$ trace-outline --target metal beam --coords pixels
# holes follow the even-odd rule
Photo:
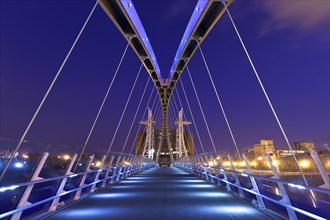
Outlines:
[[[149,40],[137,13],[133,4],[131,0],[100,0],[99,3],[100,5],[119,30],[130,44],[132,48],[135,52],[141,61],[155,83],[157,87],[161,87],[162,83],[162,78],[157,60]]]

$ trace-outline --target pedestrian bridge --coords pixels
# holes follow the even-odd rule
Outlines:
[[[1,146],[7,151],[0,158],[0,219],[96,219],[263,219],[330,219],[330,206],[329,151],[317,152],[312,149],[304,155],[296,155],[289,140],[228,9],[233,0],[198,0],[177,51],[168,78],[163,78],[154,53],[138,15],[131,0],[97,0],[68,53],[23,134],[17,142],[6,145],[0,141]],[[72,52],[91,16],[99,4],[127,41],[127,45],[120,60],[101,104],[81,148],[75,152],[70,146],[62,150],[58,145],[53,148],[48,147],[37,150],[36,144],[30,144],[34,149],[24,149],[27,144],[26,137]],[[266,150],[255,160],[250,159],[240,150],[221,101],[200,45],[217,22],[225,13],[227,14],[269,106],[288,146],[288,156],[280,161],[288,166],[279,168],[279,161],[273,161],[274,157]],[[135,51],[141,64],[107,151],[97,154],[89,142],[129,46]],[[190,60],[196,51],[200,52],[202,58],[210,80],[231,138],[235,155],[222,154],[214,142],[188,66]],[[143,65],[149,75],[125,141],[120,152],[113,152],[112,147]],[[212,153],[205,152],[181,77],[183,70],[187,71],[203,120],[209,137],[211,141]],[[141,137],[139,145],[136,139],[132,142],[129,154],[126,147],[142,101],[150,80],[154,83],[142,119],[148,110],[148,121],[141,122],[147,126],[145,139]],[[195,148],[189,153],[186,147],[188,141],[184,134],[183,125],[190,124],[183,113],[181,99],[177,89],[180,85],[199,141],[200,152]],[[170,118],[173,126],[177,126],[175,135],[176,143],[171,142],[169,128]],[[134,147],[145,145],[141,154],[132,154]],[[161,127],[160,136],[156,137],[154,131],[155,126]],[[150,111],[149,104],[154,91],[156,95]],[[166,163],[161,163],[161,157],[168,159]],[[311,168],[306,169],[306,157]],[[180,112],[177,121],[175,112]],[[158,167],[163,164],[169,167]],[[266,143],[265,150],[270,145]],[[94,153],[86,152],[91,149]],[[151,110],[155,113],[153,118]]]
[[[92,219],[180,219],[261,219],[259,220],[274,219],[270,215],[255,208],[231,193],[226,192],[222,190],[216,185],[199,178],[197,176],[175,167],[165,168],[154,167],[124,179],[118,183],[113,184],[101,189],[78,202],[50,216],[45,219]]]
[[[153,161],[147,158],[121,154],[111,155],[109,161],[102,160],[103,165],[97,168],[92,162],[96,160],[92,154],[74,173],[70,172],[77,158],[77,154],[68,162],[63,175],[50,177],[49,173],[53,171],[49,159],[47,164],[48,153],[44,153],[35,169],[29,182],[16,183],[17,173],[12,169],[7,175],[5,185],[0,188],[1,196],[0,200],[2,213],[0,219],[88,219],[92,218],[99,219],[329,219],[328,200],[330,193],[328,189],[289,182],[275,178],[278,173],[274,170],[274,177],[270,178],[264,175],[253,175],[249,167],[243,172],[224,167],[222,163],[222,156],[217,157],[213,162],[219,161],[221,166],[210,166],[209,164],[188,162],[186,158],[176,161],[169,167],[160,167]],[[209,157],[207,154],[189,158],[189,161],[201,161]]]

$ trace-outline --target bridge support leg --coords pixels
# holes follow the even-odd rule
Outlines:
[[[56,197],[52,202],[48,210],[48,211],[53,212],[51,211],[56,211],[60,198],[61,197]],[[77,153],[76,155],[75,153],[66,171],[65,175],[69,175],[74,173],[71,172],[71,170],[77,157]],[[62,193],[66,183],[68,178],[66,177],[67,178],[63,178],[59,187],[57,190],[56,195],[58,195]]]
[[[324,184],[320,186],[319,187],[327,189],[330,189],[330,179],[328,174],[321,161],[319,157],[318,152],[311,150],[310,152],[311,156],[314,161],[321,176],[324,182]]]
[[[129,160],[129,164],[125,173],[125,178],[126,178],[131,175],[132,169],[132,164],[134,160],[134,157],[131,157]]]
[[[236,183],[234,184],[238,186],[238,188],[239,194],[241,198],[245,198],[245,196],[243,190],[240,188],[241,186],[239,179],[237,175],[237,173],[233,173]],[[228,158],[230,162],[232,170],[235,171],[236,171],[234,166],[233,163],[231,155],[228,155]]]
[[[227,177],[226,172],[223,166],[222,158],[223,157],[219,156],[220,172],[224,175],[224,179],[226,184],[227,191],[232,191],[231,189],[231,185],[227,182],[229,182]]]
[[[123,167],[121,165],[118,170],[118,171],[116,178],[115,182],[116,180],[116,182],[120,180],[120,178],[122,170]]]
[[[95,176],[94,181],[92,182],[97,182],[95,181],[99,180],[99,176],[101,171],[103,171],[105,159],[106,159],[106,155],[104,155],[101,160],[101,164],[99,169]],[[91,188],[90,192],[94,192],[96,189],[96,184],[93,184]]]
[[[113,154],[110,158],[107,170],[105,176],[105,177],[103,181],[102,186],[103,188],[106,184],[108,176],[109,178],[109,173],[112,167],[112,163],[114,159],[114,155]]]
[[[30,185],[28,185],[25,190],[16,208],[16,209],[32,204],[28,202],[29,197],[34,186],[34,184]],[[39,180],[43,178],[38,177],[46,161],[49,154],[50,153],[46,152],[44,153],[43,153],[42,157],[36,169],[33,174],[32,178],[29,180],[32,181]],[[18,212],[12,215],[11,220],[16,220],[20,219],[22,212],[23,211],[19,212]]]
[[[263,200],[261,196],[260,197],[260,192],[258,186],[254,177],[252,176],[250,176],[250,180],[252,184],[253,188],[253,191],[257,193],[257,195],[256,196],[259,208],[264,209],[265,207],[264,201]],[[243,154],[243,157],[249,174],[252,174],[252,172],[246,156],[247,155]]]
[[[278,186],[281,193],[282,199],[281,201],[291,206],[292,206],[290,199],[285,188],[283,183],[281,182],[277,182]],[[266,153],[266,156],[272,169],[274,176],[270,178],[279,179],[280,179],[280,176],[276,168],[273,163],[272,159],[269,153]],[[286,208],[288,215],[290,219],[291,220],[298,220],[298,218],[295,212],[295,211],[290,208]]]
[[[85,170],[85,172],[90,171],[90,167],[93,161],[94,157],[94,155],[92,155],[89,160]],[[81,188],[80,190],[79,190],[76,192],[74,197],[73,200],[79,200],[82,190]],[[85,173],[82,178],[78,187],[79,187],[83,186],[87,176],[87,173]]]

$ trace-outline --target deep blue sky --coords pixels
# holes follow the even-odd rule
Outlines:
[[[290,140],[301,140],[329,136],[329,1],[283,1],[237,0],[231,5],[230,10],[264,84],[277,111]],[[0,117],[0,136],[6,138],[19,139],[22,134],[80,29],[95,2],[91,0],[79,1],[32,1],[0,0],[0,86],[1,90]],[[90,21],[30,132],[26,138],[31,141],[78,146],[83,143],[116,68],[121,55],[127,43],[99,6]],[[273,138],[278,147],[283,147],[283,139],[241,46],[235,34],[227,15],[224,15],[203,43],[202,47],[238,142],[241,147],[249,147],[263,138]],[[164,1],[138,0],[134,4],[150,40],[159,63],[163,76],[168,74],[178,46],[196,3],[194,0]],[[87,148],[108,148],[140,64],[134,52],[129,49],[101,116]],[[226,127],[199,52],[197,52],[189,64],[197,88],[218,150],[231,149],[233,145]],[[120,149],[123,144],[147,78],[147,72],[143,70],[119,132],[115,140],[114,150]],[[206,150],[211,150],[210,142],[190,83],[186,71],[182,76]],[[136,123],[128,143],[130,148],[137,129]],[[185,112],[191,121],[188,110],[184,103]],[[200,146],[195,138],[198,152]],[[142,109],[138,116],[141,121]],[[147,99],[142,104],[145,109]],[[153,88],[149,85],[148,94]],[[178,92],[182,95],[180,86]]]

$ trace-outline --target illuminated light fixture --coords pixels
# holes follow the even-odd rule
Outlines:
[[[21,162],[17,162],[13,165],[17,168],[21,168],[25,165]]]
[[[226,161],[222,164],[225,166],[230,166],[230,162],[228,161]]]
[[[275,188],[275,191],[276,195],[280,195],[279,189],[277,188]]]
[[[221,172],[224,172],[224,169],[220,169]]]
[[[257,166],[257,162],[255,161],[253,161],[249,164],[252,166]]]
[[[248,177],[248,174],[242,173],[241,176]]]
[[[206,184],[182,184],[184,185],[180,185],[180,187],[185,188],[214,188],[214,185]]]
[[[76,177],[78,175],[76,174],[72,174],[74,175],[70,175],[69,178]]]
[[[209,161],[208,164],[210,166],[214,166],[216,164],[212,161]]]
[[[292,187],[300,189],[306,189],[304,186],[291,183],[288,183],[289,186]]]
[[[279,164],[279,162],[278,161],[274,161],[271,163],[275,166],[278,166]]]
[[[103,170],[103,169],[99,169],[98,172],[104,171]]]
[[[82,163],[77,164],[80,166],[82,166]]]
[[[70,156],[68,155],[63,155],[63,159],[65,160],[69,160],[70,158]]]
[[[216,197],[214,198],[221,197],[229,197],[229,195],[221,192],[194,192],[193,194],[200,197]]]
[[[99,161],[97,161],[95,165],[96,167],[100,167],[101,166],[101,162]]]
[[[216,207],[217,211],[219,211],[221,213],[232,213],[230,214],[234,213],[249,214],[254,214],[256,211],[251,207],[237,206],[239,205],[234,205],[232,206],[228,206]]]
[[[195,10],[198,11],[201,9],[198,7],[197,6]]]
[[[246,165],[245,161],[241,161],[239,165],[243,167],[243,166],[247,166]]]
[[[132,3],[127,4],[130,6],[128,7],[132,7]]]
[[[4,187],[0,188],[0,192],[3,192],[9,190],[13,190],[19,187],[18,185],[12,185],[14,186]]]
[[[301,160],[300,162],[299,160],[299,165],[303,168],[308,168],[310,165],[310,161],[306,160]]]
[[[22,156],[24,159],[28,159],[30,157],[26,154],[22,154]]]
[[[260,161],[263,160],[263,157],[260,156],[256,159]]]

